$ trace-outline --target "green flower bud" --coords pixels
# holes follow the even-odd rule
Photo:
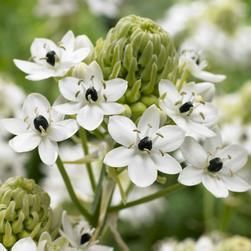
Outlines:
[[[240,236],[237,236],[227,239],[217,246],[216,251],[251,251],[251,243],[250,239],[243,237]]]
[[[50,230],[52,218],[52,212],[49,206],[50,204],[50,200],[49,195],[45,192],[32,180],[26,179],[22,177],[12,177],[0,186],[0,242],[7,248],[11,247],[17,241],[22,238],[29,236],[36,240],[38,239],[42,232]]]
[[[133,112],[133,116],[140,116],[146,107],[157,102],[158,92],[158,84],[161,79],[168,79],[172,81],[176,81],[176,76],[178,64],[178,56],[171,38],[160,26],[149,19],[132,15],[123,18],[118,22],[116,26],[109,31],[105,39],[99,39],[96,44],[95,53],[96,60],[102,68],[104,76],[106,80],[118,77],[128,80],[128,89],[123,100],[121,102],[129,105],[133,111],[132,106],[137,108],[137,115]]]

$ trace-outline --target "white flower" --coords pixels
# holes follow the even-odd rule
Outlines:
[[[40,249],[38,250],[36,245],[34,241],[29,237],[27,238],[25,238],[21,239],[15,243],[11,250],[12,251],[43,251],[43,249]],[[7,250],[0,242],[0,251],[7,251]]]
[[[100,245],[97,245],[91,241],[92,236],[94,229],[90,229],[90,227],[87,222],[81,220],[76,224],[72,224],[66,212],[64,210],[62,217],[62,230],[60,230],[61,235],[67,239],[69,241],[70,245],[73,249],[70,248],[69,250],[74,250],[79,251],[83,250],[90,251],[112,251],[113,249],[109,247]]]
[[[31,46],[31,58],[33,62],[26,61],[15,59],[14,62],[19,69],[28,74],[27,79],[34,81],[45,79],[52,77],[61,77],[65,75],[71,68],[85,59],[89,54],[92,48],[90,46],[91,42],[89,40],[86,36],[81,36],[75,37],[72,31],[68,31],[64,36],[61,41],[58,45],[52,41],[48,39],[38,38],[34,40]]]
[[[71,119],[63,120],[63,116],[57,113],[50,105],[47,99],[43,96],[39,94],[33,93],[28,96],[24,102],[23,109],[23,116],[20,118],[3,119],[2,122],[5,128],[11,133],[18,136],[16,136],[8,142],[15,152],[26,152],[31,151],[37,147],[38,147],[39,154],[41,159],[45,164],[50,165],[54,164],[58,155],[58,146],[57,142],[63,141],[69,138],[77,132],[78,126],[75,120]]]
[[[217,111],[215,107],[211,104],[204,101],[211,100],[213,91],[211,87],[209,87],[213,85],[209,83],[193,84],[186,84],[179,93],[176,87],[168,80],[161,80],[159,84],[160,102],[160,106],[163,111],[179,126],[187,132],[187,135],[199,135],[207,137],[211,137],[215,135],[215,134],[209,127],[216,123],[217,119]]]
[[[96,15],[103,15],[108,17],[109,18],[115,18],[118,14],[119,10],[119,6],[120,6],[123,0],[87,0],[87,3],[91,11]]]
[[[127,88],[127,81],[117,78],[112,80],[104,81],[102,72],[98,64],[94,60],[90,65],[86,66],[86,71],[84,75],[84,79],[80,79],[72,77],[67,77],[59,82],[59,88],[62,95],[65,99],[70,101],[63,104],[56,106],[57,111],[61,112],[65,114],[77,114],[77,120],[80,125],[87,130],[91,131],[97,128],[102,122],[104,118],[104,115],[110,115],[119,114],[124,111],[124,106],[115,102],[116,101],[123,96]]]
[[[207,63],[206,60],[202,59],[201,55],[197,52],[191,49],[192,50],[182,50],[179,59],[179,67],[187,70],[195,77],[202,80],[215,83],[220,82],[221,82],[225,79],[225,75],[215,74],[205,71],[203,69],[207,67]]]
[[[114,116],[110,118],[108,125],[108,130],[112,138],[118,143],[123,145],[112,150],[105,155],[104,163],[110,166],[118,168],[128,166],[128,173],[129,177],[134,184],[140,187],[146,187],[152,185],[157,178],[158,171],[168,174],[176,174],[181,171],[181,167],[177,160],[167,153],[178,149],[183,142],[184,138],[184,131],[177,126],[169,125],[159,128],[160,124],[160,114],[155,105],[151,105],[142,115],[137,126],[128,118],[123,116]]]
[[[247,162],[247,153],[241,146],[237,145],[222,146],[221,138],[217,136],[207,139],[205,142],[204,148],[197,142],[193,138],[189,137],[186,138],[181,148],[182,153],[188,165],[182,171],[179,176],[178,181],[184,185],[191,186],[201,183],[216,197],[228,197],[228,190],[236,192],[242,192],[250,189],[250,185],[240,177],[238,173]]]

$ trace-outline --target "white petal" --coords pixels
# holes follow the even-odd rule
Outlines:
[[[0,251],[7,251],[7,250],[0,242]]]
[[[107,153],[104,159],[104,163],[112,167],[123,167],[128,166],[129,163],[133,156],[134,152],[134,150],[133,149],[129,149],[125,147],[121,146],[114,149]]]
[[[129,177],[133,183],[137,186],[142,187],[146,187],[152,185],[157,178],[157,170],[155,165],[151,159],[147,156],[139,155],[135,155],[133,159],[131,161],[128,166],[128,173]]]
[[[205,101],[210,102],[211,102],[214,97],[215,93],[215,85],[211,83],[206,82],[202,82],[202,83],[195,84],[195,89],[197,93],[201,95],[204,99]]]
[[[162,127],[154,134],[157,135],[157,139],[154,142],[154,148],[157,149],[161,150],[163,152],[171,152],[178,149],[182,144],[184,141],[185,134],[183,130],[177,126],[169,125]]]
[[[94,246],[90,246],[88,249],[88,251],[113,251],[113,248],[107,246],[99,245],[92,245]]]
[[[206,71],[195,70],[197,71],[193,71],[192,73],[196,78],[206,81],[216,83],[224,81],[226,77],[225,75],[218,74],[214,74]]]
[[[75,37],[72,31],[68,31],[63,37],[61,40],[62,46],[63,46],[65,50],[73,51],[74,47],[75,39]]]
[[[149,108],[145,110],[143,114],[140,118],[138,125],[138,128],[140,132],[140,135],[145,136],[150,136],[150,137],[159,129],[160,121],[160,114],[156,106],[154,105],[153,105],[149,107]]]
[[[77,120],[80,125],[81,126],[87,130],[91,131],[94,130],[99,127],[102,122],[104,117],[104,113],[103,112],[98,106],[94,105],[87,105],[82,108],[81,109],[77,115]]]
[[[66,61],[73,63],[74,65],[79,63],[85,59],[89,54],[90,53],[90,49],[88,48],[81,48],[77,50],[72,53],[70,54],[72,55],[68,55],[66,59],[68,60]]]
[[[5,119],[1,120],[1,123],[6,130],[15,135],[18,135],[26,132],[27,130],[27,126],[24,122],[23,120],[15,118],[11,118],[9,119]]]
[[[171,81],[167,80],[161,80],[159,84],[159,93],[161,97],[162,95],[166,94],[167,97],[174,102],[175,102],[180,99],[180,94],[179,94],[177,89],[173,83]]]
[[[231,146],[227,146],[221,150],[218,151],[216,155],[224,160],[223,162],[225,167],[229,169],[233,172],[235,172],[239,170],[246,164],[248,157],[247,151],[242,147],[239,145],[229,145]]]
[[[79,85],[79,79],[72,77],[67,77],[59,81],[59,88],[60,92],[65,99],[66,97],[66,99],[74,102],[78,101],[78,96],[79,94],[82,90],[81,85]]]
[[[201,169],[195,168],[191,166],[188,166],[184,168],[179,175],[178,180],[181,184],[183,184],[187,186],[191,186],[196,185],[200,183],[201,183],[203,174],[203,169]]]
[[[26,132],[28,133],[21,134],[15,137],[9,141],[9,145],[11,146],[14,151],[19,152],[26,152],[31,151],[36,148],[39,144],[41,140],[41,137],[37,134],[33,132]]]
[[[92,63],[87,66],[87,68],[88,68],[84,77],[85,82],[86,81],[90,81],[91,77],[94,76],[96,81],[94,82],[99,82],[100,85],[103,80],[103,75],[102,71],[100,67],[96,61],[93,61]],[[94,86],[96,90],[96,87],[98,88],[99,86]]]
[[[101,102],[100,107],[103,111],[104,115],[114,115],[122,113],[125,109],[123,105],[113,102],[108,102],[110,103],[102,103]]]
[[[221,148],[223,144],[221,137],[219,133],[217,133],[216,136],[208,138],[206,138],[203,145],[204,145],[205,150],[209,153],[213,155],[215,155],[216,150]]]
[[[109,133],[113,139],[114,140],[118,143],[125,146],[129,147],[130,146],[136,142],[136,131],[135,133],[136,128],[135,124],[128,118],[123,116],[113,116],[109,118],[108,129]]]
[[[42,115],[46,117],[48,120],[48,116],[50,108],[51,108],[50,104],[46,98],[40,94],[36,93],[31,93],[33,94],[28,95],[24,102],[23,108],[24,114],[25,114],[29,117],[40,115]]]
[[[37,249],[35,242],[29,237],[27,238],[25,238],[21,239],[15,243],[15,244],[12,248],[11,250],[14,251],[36,251]]]
[[[57,122],[49,127],[48,132],[48,136],[50,139],[50,140],[58,142],[61,141],[65,140],[71,137],[76,133],[78,129],[78,125],[76,121],[72,119],[68,119],[66,120],[65,120]]]
[[[91,52],[92,51],[93,51],[94,46],[93,45],[90,39],[85,35],[80,35],[76,37],[75,40],[75,49],[84,48],[89,48]]]
[[[54,76],[55,77],[60,77],[66,75],[64,74],[55,74],[52,72],[48,71],[44,71],[40,73],[36,73],[32,74],[26,76],[25,78],[32,81],[38,81],[47,79]]]
[[[207,154],[200,144],[190,137],[186,137],[182,146],[181,149],[182,154],[186,161],[188,162],[195,167],[201,169],[201,168],[203,169],[207,163]]]
[[[230,191],[237,192],[244,192],[250,190],[251,188],[250,184],[249,184],[244,180],[238,176],[236,175],[232,176],[223,176],[222,179],[226,186]]]
[[[224,198],[228,196],[228,190],[224,183],[223,184],[222,180],[215,176],[210,175],[206,174],[204,176],[203,174],[202,181],[203,185],[216,197],[219,198]]]
[[[55,104],[54,109],[58,112],[62,114],[66,114],[71,115],[76,114],[80,111],[81,107],[81,104],[80,103],[70,102],[68,103],[67,103],[56,105]]]
[[[103,92],[108,101],[116,101],[123,96],[127,88],[127,81],[119,78],[117,78],[115,79],[109,80],[105,82],[105,86]]]
[[[17,67],[24,72],[28,74],[33,74],[43,72],[45,67],[42,65],[40,65],[36,63],[22,60],[14,59],[14,62]]]
[[[160,152],[156,152],[150,155],[157,169],[162,172],[168,174],[176,174],[182,171],[182,169],[180,165],[177,160],[168,154],[164,154],[163,156]]]
[[[198,123],[197,123],[190,121],[189,120],[187,125],[190,131],[194,132],[194,134],[199,135],[206,137],[212,137],[216,135],[214,131],[210,129],[205,125]]]
[[[47,137],[44,137],[40,143],[38,148],[39,152],[39,155],[43,163],[44,163],[47,165],[52,165],[55,163],[58,156],[58,146],[56,142],[54,142],[50,141]]]

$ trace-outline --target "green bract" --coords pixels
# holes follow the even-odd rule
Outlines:
[[[102,69],[106,80],[118,77],[128,80],[128,89],[121,103],[129,105],[133,115],[137,117],[142,114],[145,109],[150,105],[157,102],[158,92],[158,84],[161,79],[175,80],[178,64],[178,56],[173,43],[167,32],[163,30],[160,26],[149,19],[131,15],[123,18],[118,22],[116,26],[109,31],[105,39],[98,39],[95,50],[96,58]]]
[[[38,239],[41,233],[50,229],[52,217],[52,212],[49,206],[50,204],[50,199],[47,193],[42,190],[33,180],[26,179],[22,177],[12,177],[0,186],[0,242],[6,247],[10,247],[18,240],[25,237],[30,236],[36,240]]]

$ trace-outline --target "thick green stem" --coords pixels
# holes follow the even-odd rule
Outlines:
[[[80,129],[79,131],[80,135],[81,141],[84,154],[87,156],[89,153],[89,152],[87,137],[85,129],[81,128]],[[92,163],[86,163],[87,170],[89,177],[91,185],[93,192],[95,192],[96,188],[96,184],[92,169],[91,164]]]
[[[167,187],[153,194],[143,197],[143,198],[128,202],[126,205],[122,204],[115,206],[112,207],[108,210],[111,212],[113,212],[128,208],[132,207],[148,202],[159,198],[163,196],[165,196],[182,188],[182,185],[180,184],[176,184],[169,187]]]
[[[69,177],[64,167],[62,160],[61,160],[59,156],[56,162],[58,168],[64,181],[66,187],[72,201],[77,208],[84,217],[89,221],[91,220],[91,216],[89,212],[83,206],[80,202],[75,193],[73,188]]]

